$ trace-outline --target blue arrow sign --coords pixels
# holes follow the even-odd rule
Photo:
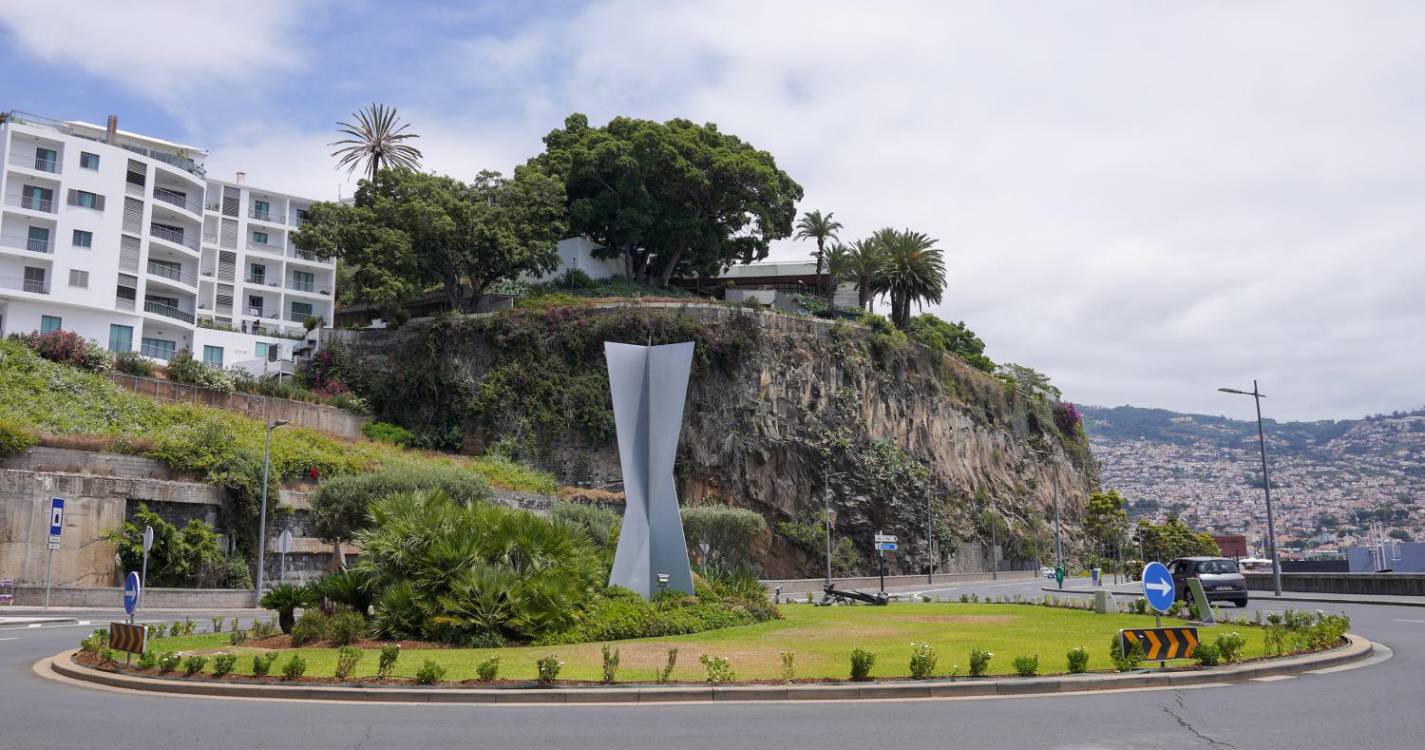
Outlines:
[[[1165,612],[1170,609],[1175,599],[1175,586],[1170,571],[1162,564],[1155,561],[1147,564],[1144,568],[1141,576],[1142,580],[1144,596],[1150,606],[1158,612]]]
[[[52,499],[49,535],[56,537],[62,535],[64,508],[65,502],[63,498],[56,497]]]
[[[123,591],[123,603],[126,614],[133,615],[136,609],[139,600],[141,584],[138,572],[130,572],[125,581],[125,585]]]

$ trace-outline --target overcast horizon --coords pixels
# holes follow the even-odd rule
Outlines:
[[[507,171],[542,150],[541,138],[575,111],[600,124],[615,116],[709,121],[767,151],[806,191],[799,210],[834,211],[848,241],[883,226],[910,227],[938,239],[949,269],[945,302],[927,310],[971,326],[986,342],[992,359],[1029,365],[1048,374],[1071,402],[1109,406],[1126,404],[1250,420],[1251,399],[1216,392],[1262,382],[1265,415],[1281,421],[1355,418],[1425,406],[1425,253],[1424,193],[1425,6],[1405,2],[1064,3],[548,2],[445,8],[438,4],[277,0],[63,4],[10,0],[0,7],[0,109],[97,122],[115,113],[121,128],[210,148],[209,175],[227,179],[241,169],[252,184],[330,200],[355,188],[330,156],[336,123],[371,100],[397,106],[420,138],[426,169],[470,180],[480,168]],[[776,243],[773,260],[808,258],[811,242]]]

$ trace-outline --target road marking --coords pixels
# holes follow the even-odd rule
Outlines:
[[[83,626],[90,625],[92,621],[90,621],[81,620],[76,623],[79,626]]]
[[[1269,676],[1256,678],[1251,678],[1251,681],[1262,682],[1273,682],[1285,680],[1294,679],[1295,675],[1277,675],[1273,676]]]
[[[0,638],[0,641],[11,641],[19,639],[16,637],[7,637],[5,638]]]
[[[34,629],[43,627],[41,623],[32,623],[25,626],[29,629]]]
[[[1414,623],[1425,624],[1425,620],[1419,619],[1401,619],[1397,618],[1396,621],[1399,622]]]

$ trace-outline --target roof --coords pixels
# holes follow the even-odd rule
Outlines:
[[[812,276],[816,274],[816,263],[812,261],[779,261],[775,262],[760,262],[736,265],[716,277],[722,279]]]
[[[116,134],[129,138],[157,145],[166,148],[185,151],[207,157],[208,151],[200,147],[173,142],[138,133],[121,129],[116,129]],[[106,126],[75,120],[65,121],[65,124],[74,127],[92,130],[102,133],[108,132]]]

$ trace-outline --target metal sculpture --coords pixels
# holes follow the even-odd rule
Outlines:
[[[645,346],[604,342],[625,493],[626,509],[608,585],[631,589],[647,599],[663,587],[693,593],[692,577],[674,482],[673,470],[694,347],[692,342],[655,346]]]

